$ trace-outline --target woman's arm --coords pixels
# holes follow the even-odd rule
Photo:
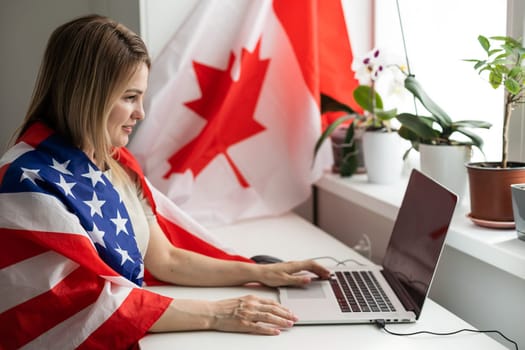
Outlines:
[[[292,285],[300,285],[311,282],[311,277],[294,274],[301,271],[309,271],[323,278],[328,278],[329,274],[328,270],[313,261],[301,261],[262,265],[217,259],[174,247],[168,240],[157,223],[150,223],[150,239],[146,255],[144,260],[145,266],[157,279],[174,284],[190,286],[227,286],[240,285],[252,282],[259,282],[269,286]]]
[[[267,335],[280,335],[280,329],[292,327],[297,319],[292,313],[273,300],[260,298],[249,295],[244,297],[215,301],[175,299],[164,313],[150,329],[151,332],[201,330],[212,329],[221,331],[253,333]]]

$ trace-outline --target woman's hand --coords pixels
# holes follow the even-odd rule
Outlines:
[[[267,335],[276,335],[280,334],[280,329],[292,327],[297,319],[295,315],[275,301],[270,299],[265,299],[250,295],[239,298],[223,300],[212,303],[212,311],[213,319],[209,328],[222,331],[239,332],[243,332]]]
[[[262,269],[260,278],[260,282],[265,285],[273,287],[289,285],[304,285],[310,283],[315,275],[322,279],[328,279],[331,273],[325,268],[312,260],[306,260],[304,261],[296,261],[279,263],[263,265],[259,265]]]
[[[183,299],[174,299],[158,320],[150,327],[150,332],[182,331],[193,330],[214,330],[232,332],[241,332],[268,335],[279,335],[281,329],[290,328],[297,321],[297,317],[274,300],[248,295],[238,298],[215,301]]]

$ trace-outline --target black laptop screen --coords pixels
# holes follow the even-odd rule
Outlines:
[[[388,275],[396,280],[403,286],[406,292],[399,296],[402,301],[408,297],[418,318],[428,292],[444,243],[457,200],[456,195],[418,171],[413,170],[395,223],[383,263],[383,267]]]

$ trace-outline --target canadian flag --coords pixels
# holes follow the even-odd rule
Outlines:
[[[340,0],[269,0],[263,1],[212,0],[199,2],[153,63],[146,105],[146,117],[129,146],[141,164],[149,180],[161,191],[199,222],[208,227],[253,217],[279,214],[289,210],[309,197],[312,185],[332,162],[328,146],[314,162],[313,151],[315,143],[321,132],[320,97],[321,92],[357,109],[351,93],[358,84],[351,71],[352,55]]]

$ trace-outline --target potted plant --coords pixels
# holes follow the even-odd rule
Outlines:
[[[368,181],[372,183],[383,184],[389,184],[394,183],[400,179],[402,171],[402,149],[395,129],[391,125],[390,121],[394,118],[397,112],[395,109],[389,110],[384,110],[381,96],[376,92],[372,82],[372,86],[361,85],[354,90],[354,98],[359,105],[363,107],[364,111],[363,115],[358,117],[359,128],[363,130],[362,139],[364,163],[367,170]]]
[[[396,109],[388,110],[383,109],[383,100],[375,88],[375,83],[385,69],[379,58],[379,49],[374,49],[367,54],[364,59],[355,61],[352,68],[356,73],[356,78],[362,83],[353,92],[354,101],[363,109],[363,114],[356,114],[347,106],[326,96],[322,96],[321,102],[322,110],[336,111],[340,110],[350,113],[337,119],[328,126],[318,140],[314,152],[315,156],[324,141],[331,135],[341,132],[341,125],[346,124],[343,133],[345,139],[342,143],[341,168],[341,176],[349,176],[356,172],[360,164],[360,155],[364,158],[363,162],[370,182],[385,184],[395,182],[401,175],[402,165],[401,156],[392,152],[398,148],[399,139],[390,125],[390,121],[396,116]],[[362,151],[358,146],[358,141],[362,141]],[[337,152],[334,152],[335,157],[337,161]],[[382,144],[378,142],[388,142],[388,144]]]
[[[411,142],[411,146],[406,152],[403,158],[406,158],[409,152],[413,149],[420,152],[420,167],[422,171],[456,193],[461,199],[465,191],[467,180],[467,174],[464,164],[470,160],[472,145],[482,150],[483,140],[470,129],[477,128],[490,128],[491,124],[485,121],[473,120],[467,120],[453,121],[445,111],[431,99],[413,75],[409,74],[405,79],[404,86],[431,115],[425,116],[419,114],[403,113],[396,115],[397,120],[402,124],[398,132],[400,136]],[[458,136],[464,138],[459,140]]]
[[[391,184],[400,180],[403,166],[402,157],[402,143],[391,123],[397,113],[396,109],[385,109],[382,99],[376,88],[378,84],[385,81],[391,85],[397,81],[390,79],[387,73],[398,69],[393,65],[387,65],[383,62],[380,50],[376,48],[367,53],[363,59],[354,61],[353,68],[361,85],[356,88],[353,93],[354,100],[365,110],[362,115],[358,117],[358,126],[363,132],[362,139],[364,162],[367,171],[368,181],[372,183],[383,184]]]
[[[509,124],[513,110],[517,104],[525,102],[525,69],[523,62],[525,55],[525,49],[519,41],[509,36],[497,36],[488,38],[479,34],[478,41],[486,54],[486,59],[469,59],[465,61],[474,62],[474,69],[481,75],[488,74],[488,82],[495,89],[503,86],[504,92],[504,106],[502,136],[502,148],[501,161],[495,161],[471,163],[467,164],[470,186],[471,208],[470,218],[477,224],[490,227],[513,227],[512,199],[510,185],[516,183],[525,183],[525,163],[508,160],[508,142]]]

